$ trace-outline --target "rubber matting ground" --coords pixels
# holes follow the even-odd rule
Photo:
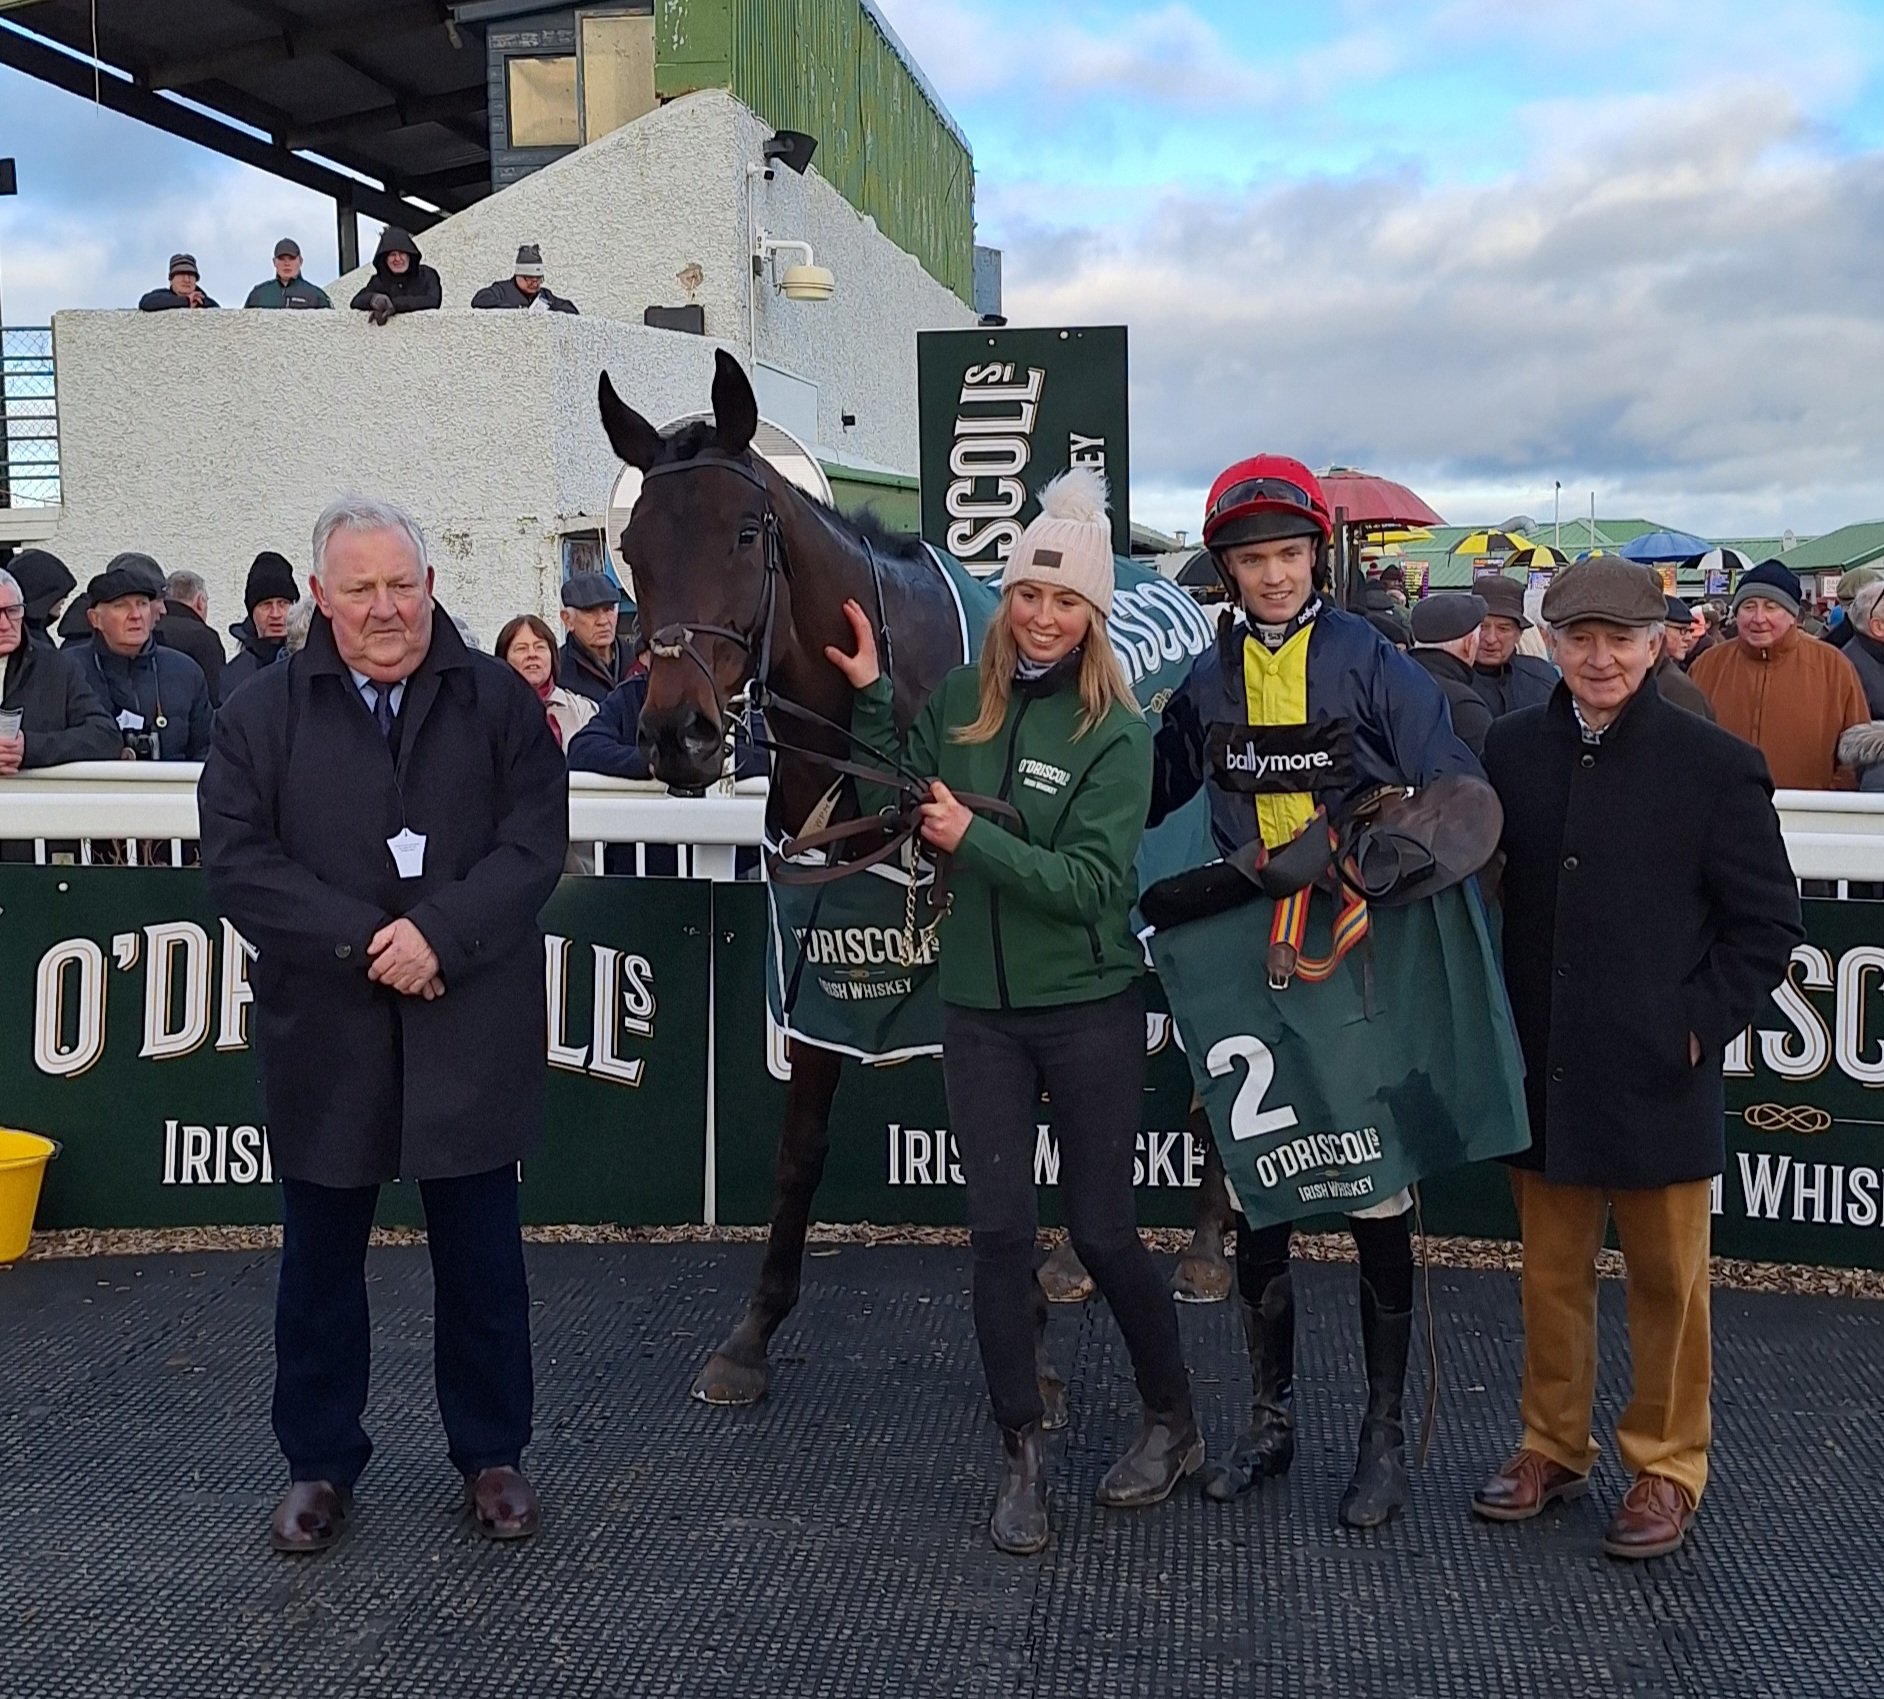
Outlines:
[[[546,1497],[546,1528],[533,1544],[488,1547],[462,1522],[431,1395],[428,1273],[423,1249],[375,1251],[371,1266],[377,1357],[369,1424],[378,1444],[349,1541],[321,1558],[282,1560],[266,1549],[266,1516],[284,1477],[268,1428],[272,1254],[39,1262],[0,1272],[0,1693],[5,1699],[420,1695],[1090,1695],[1567,1696],[1872,1696],[1884,1691],[1876,1640],[1884,1587],[1878,1484],[1884,1305],[1717,1292],[1715,1480],[1687,1551],[1633,1568],[1603,1558],[1599,1531],[1624,1483],[1607,1457],[1590,1497],[1528,1526],[1489,1528],[1469,1518],[1468,1493],[1513,1439],[1519,1315],[1511,1276],[1435,1271],[1432,1286],[1445,1363],[1440,1424],[1408,1518],[1373,1537],[1337,1532],[1333,1511],[1349,1465],[1360,1392],[1351,1267],[1298,1264],[1306,1313],[1297,1366],[1301,1448],[1291,1476],[1229,1509],[1189,1491],[1152,1513],[1100,1513],[1089,1492],[1136,1425],[1123,1344],[1103,1306],[1054,1313],[1053,1349],[1072,1390],[1073,1427],[1055,1440],[1055,1543],[1036,1561],[1002,1558],[984,1538],[997,1441],[986,1419],[969,1319],[964,1251],[852,1247],[808,1261],[804,1301],[776,1342],[773,1398],[753,1411],[711,1411],[684,1396],[698,1361],[729,1325],[757,1267],[758,1247],[532,1246],[539,1436],[528,1462]],[[1231,1307],[1181,1312],[1208,1438],[1228,1443],[1248,1387]],[[1627,1391],[1621,1291],[1605,1283],[1599,1412],[1615,1413]]]

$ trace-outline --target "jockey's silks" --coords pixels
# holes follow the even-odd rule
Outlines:
[[[1273,654],[1253,635],[1246,635],[1242,645],[1245,706],[1249,725],[1272,727],[1306,725],[1308,717],[1307,658],[1315,623],[1304,624]],[[1265,845],[1274,852],[1296,838],[1314,815],[1315,803],[1310,791],[1262,793],[1253,797],[1258,830]]]

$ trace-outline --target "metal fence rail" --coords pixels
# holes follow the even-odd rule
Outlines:
[[[55,506],[61,502],[61,487],[56,373],[51,328],[35,327],[0,328],[0,507]]]

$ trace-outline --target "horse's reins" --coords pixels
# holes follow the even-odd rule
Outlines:
[[[848,727],[779,694],[769,686],[778,606],[778,580],[790,573],[781,530],[766,481],[744,457],[709,453],[647,469],[645,479],[709,466],[733,471],[763,495],[764,577],[751,629],[704,623],[670,623],[649,634],[649,649],[655,658],[689,660],[708,681],[722,725],[733,723],[728,704],[697,640],[703,637],[732,643],[746,654],[748,671],[741,685],[749,708],[777,718],[779,714],[836,735],[882,764],[875,767],[746,731],[754,746],[820,764],[837,775],[897,793],[899,805],[894,811],[826,825],[790,837],[766,858],[770,878],[785,885],[823,886],[903,856],[920,838],[920,807],[930,798],[931,782],[911,772],[900,759],[862,739]],[[905,925],[911,959],[933,942],[936,929],[952,905],[948,887],[950,856],[929,846],[934,873],[928,893],[931,918],[918,937],[913,856]],[[853,859],[808,866],[797,859],[811,852],[828,852],[864,836],[883,836],[883,842]],[[1019,812],[1004,799],[957,792],[957,799],[971,810],[1019,823]],[[886,675],[891,652],[877,557],[866,541]]]

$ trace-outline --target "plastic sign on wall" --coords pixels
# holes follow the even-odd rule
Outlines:
[[[1000,569],[1038,508],[1038,493],[1053,477],[1074,465],[1088,465],[1106,475],[1112,495],[1113,553],[1130,553],[1127,333],[1123,326],[937,331],[918,334],[918,358],[922,527],[925,540],[986,576]]]

